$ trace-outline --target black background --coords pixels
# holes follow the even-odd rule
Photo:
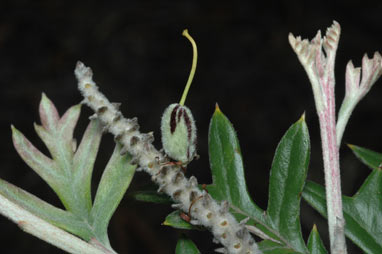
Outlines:
[[[216,101],[235,126],[240,142],[245,164],[248,188],[254,199],[262,208],[266,209],[269,171],[274,151],[278,142],[289,126],[305,112],[311,138],[311,165],[308,178],[323,183],[323,178],[319,132],[311,88],[305,73],[289,45],[287,37],[289,32],[311,39],[320,28],[324,32],[336,19],[341,25],[342,31],[336,63],[337,95],[337,109],[344,95],[344,72],[347,61],[351,60],[358,67],[365,52],[372,56],[373,52],[382,48],[381,2],[351,1],[338,2],[330,1],[181,1],[37,1],[0,1],[0,58],[1,162],[0,177],[23,188],[47,201],[60,206],[58,199],[45,183],[19,158],[12,145],[10,124],[14,124],[39,148],[46,151],[33,129],[33,122],[39,123],[38,106],[42,91],[54,102],[61,115],[69,107],[80,102],[82,98],[77,90],[73,72],[76,61],[80,60],[92,68],[101,91],[112,101],[121,102],[124,115],[128,117],[138,116],[142,132],[155,131],[156,147],[160,148],[159,127],[161,114],[166,106],[179,100],[188,76],[192,58],[191,45],[180,33],[187,27],[199,46],[199,60],[195,78],[186,102],[197,121],[200,160],[190,163],[187,174],[197,176],[200,183],[210,183],[207,143],[208,126]],[[126,196],[114,216],[109,229],[112,246],[120,253],[173,253],[180,231],[159,224],[172,209],[167,205],[156,205],[137,202]],[[360,145],[381,152],[382,81],[378,81],[371,91],[355,110],[344,136],[344,142]],[[23,232],[13,223],[1,216],[0,221],[1,253],[61,253],[63,252]],[[344,144],[341,150],[343,193],[353,195],[370,170],[357,161]],[[302,201],[302,226],[305,239],[314,222],[328,245],[326,222]],[[113,149],[113,141],[111,135],[105,135],[96,164],[93,193],[102,171]],[[211,243],[212,235],[208,232],[187,232],[203,253],[211,253],[216,246]],[[80,139],[91,111],[84,106],[75,136]],[[138,190],[150,180],[144,173],[137,173],[129,190]],[[350,249],[352,253],[359,253],[358,249]]]

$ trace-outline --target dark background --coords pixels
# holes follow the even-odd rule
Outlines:
[[[305,73],[289,45],[287,38],[289,32],[311,39],[320,28],[324,32],[334,19],[341,23],[342,31],[336,63],[337,103],[339,108],[344,92],[344,69],[349,59],[358,67],[365,52],[372,56],[373,52],[382,49],[382,2],[350,1],[338,2],[280,1],[111,1],[0,1],[0,81],[1,139],[0,154],[2,163],[0,177],[58,206],[60,202],[46,184],[19,158],[12,145],[10,124],[14,124],[39,148],[46,151],[33,129],[33,122],[39,123],[38,106],[42,91],[54,102],[61,115],[69,107],[81,101],[73,73],[76,61],[80,60],[92,68],[101,91],[112,101],[122,102],[122,111],[126,117],[138,116],[142,132],[155,131],[156,147],[160,148],[159,127],[161,114],[166,106],[179,100],[188,76],[192,58],[191,45],[180,33],[187,27],[199,46],[199,60],[195,78],[186,103],[191,109],[197,122],[200,160],[190,163],[187,174],[196,175],[201,183],[210,183],[207,144],[208,125],[216,102],[236,127],[245,163],[248,188],[254,199],[262,208],[266,209],[269,171],[274,151],[278,142],[287,129],[305,112],[311,138],[311,164],[309,178],[322,183],[323,178],[319,132],[311,88]],[[164,218],[172,209],[167,205],[156,205],[137,202],[127,196],[122,202],[111,222],[109,230],[112,246],[120,253],[173,253],[180,231],[160,225]],[[372,90],[356,109],[344,136],[344,142],[363,146],[381,152],[382,81],[378,81]],[[63,252],[25,233],[4,217],[0,217],[0,237],[2,253],[61,253]],[[341,151],[343,193],[353,195],[370,171],[353,157],[344,144]],[[315,222],[328,247],[326,222],[303,201],[301,218],[305,238]],[[107,134],[103,140],[95,171],[93,194],[102,171],[113,149],[113,139]],[[208,232],[189,232],[190,236],[204,253],[211,253],[216,246],[211,243],[212,235]],[[80,139],[91,111],[84,106],[76,135]],[[138,190],[150,180],[144,173],[137,173],[130,190]],[[358,249],[350,249],[350,253],[359,253]]]

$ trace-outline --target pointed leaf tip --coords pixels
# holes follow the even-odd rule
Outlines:
[[[299,120],[300,121],[305,122],[305,111],[304,111]]]
[[[352,151],[354,149],[354,145],[350,144],[347,144],[347,145]]]
[[[215,112],[217,113],[221,113],[220,107],[219,106],[217,102],[215,105]]]

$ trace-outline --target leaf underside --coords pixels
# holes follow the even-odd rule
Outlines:
[[[131,155],[120,155],[121,149],[118,144],[105,169],[100,181],[93,205],[91,198],[91,177],[102,135],[102,129],[100,123],[96,120],[92,120],[89,124],[78,147],[72,136],[80,114],[80,104],[69,108],[61,118],[53,103],[43,93],[39,110],[42,125],[35,124],[35,130],[49,150],[50,158],[41,152],[18,130],[12,126],[12,136],[14,145],[21,158],[54,190],[65,207],[66,211],[53,206],[25,191],[5,181],[0,179],[0,194],[12,202],[52,224],[78,236],[87,241],[93,238],[97,239],[106,248],[111,249],[107,234],[107,228],[111,217],[120,202],[130,183],[134,174],[136,166],[130,165]]]

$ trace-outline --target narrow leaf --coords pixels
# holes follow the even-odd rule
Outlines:
[[[311,254],[326,254],[328,253],[318,233],[316,225],[314,225],[312,230],[308,239],[308,249],[310,253]]]
[[[286,245],[282,245],[269,240],[265,240],[258,243],[259,247],[263,254],[301,254],[301,253],[294,250],[285,246]]]
[[[0,180],[0,194],[12,202],[18,205],[24,209],[54,225],[71,233],[77,235],[86,240],[89,241],[92,235],[88,227],[88,225],[69,212],[63,210],[53,206],[33,195],[1,179]]]
[[[368,149],[353,145],[348,145],[351,150],[353,151],[357,158],[361,160],[364,164],[373,169],[377,169],[382,167],[382,153],[378,153],[374,151]]]
[[[59,168],[55,162],[46,156],[42,153],[18,130],[13,126],[11,126],[12,130],[12,137],[14,146],[16,150],[21,157],[27,164],[30,167],[47,183],[56,193],[60,193],[59,189],[63,180],[64,180],[60,173]]]
[[[245,180],[243,162],[238,139],[237,139],[235,130],[230,122],[217,106],[211,120],[209,130],[209,156],[213,182],[212,184],[207,186],[209,193],[216,199],[221,201],[226,200],[240,213],[245,216],[249,216],[261,221],[263,216],[263,210],[256,205],[249,196]]]
[[[169,196],[161,194],[156,191],[138,191],[131,194],[131,196],[135,199],[139,201],[154,203],[163,204],[169,204],[173,203],[173,202]]]
[[[101,125],[98,120],[94,120],[89,123],[87,128],[80,144],[74,156],[72,170],[73,177],[72,187],[73,193],[76,193],[77,200],[79,206],[84,206],[84,209],[88,215],[91,209],[92,204],[91,195],[91,180],[94,164],[99,147],[102,135],[102,130]]]
[[[199,254],[201,253],[193,242],[193,241],[187,238],[183,235],[182,236],[178,241],[176,247],[175,254]]]
[[[136,166],[130,164],[131,156],[127,155],[120,155],[121,149],[120,145],[116,145],[112,156],[109,161],[101,178],[97,191],[93,207],[91,211],[91,222],[95,232],[101,242],[105,244],[108,243],[107,236],[107,229],[110,219],[126,191],[135,173]]]
[[[307,174],[310,152],[310,146],[308,130],[303,116],[301,119],[291,126],[281,140],[276,150],[272,165],[270,176],[270,180],[269,197],[267,213],[274,228],[282,237],[290,245],[300,252],[306,252],[306,247],[302,237],[300,221],[300,207],[301,195]]]

